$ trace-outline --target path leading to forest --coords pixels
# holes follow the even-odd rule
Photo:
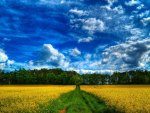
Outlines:
[[[113,109],[109,107],[102,101],[97,97],[89,93],[82,91],[81,92],[79,88],[78,88],[73,91],[66,93],[62,95],[57,99],[52,102],[50,102],[48,106],[47,106],[39,112],[46,113],[115,113],[117,112]]]

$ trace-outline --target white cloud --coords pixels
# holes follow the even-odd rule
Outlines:
[[[84,21],[82,21],[83,23],[82,29],[85,30],[86,30],[91,34],[95,33],[96,32],[101,32],[105,30],[106,28],[104,22],[102,20],[94,18],[90,18]]]
[[[61,4],[61,1],[59,0],[54,0],[56,1],[50,0],[38,0],[38,3],[44,5],[57,5]],[[29,4],[30,2],[28,0],[27,0],[28,2]]]
[[[145,31],[144,33],[143,29],[137,28],[133,25],[132,24],[130,25],[125,25],[124,27],[125,31],[130,32],[131,35],[126,38],[126,39],[131,41],[132,39],[132,41],[135,40],[142,39],[142,37],[145,37]]]
[[[79,16],[83,16],[89,14],[85,11],[81,10],[79,10],[75,8],[76,9],[70,9],[69,12],[71,13]]]
[[[92,57],[92,55],[90,54],[85,54],[84,57],[85,61],[90,61]]]
[[[110,73],[110,74],[116,71],[126,71],[134,69],[144,69],[149,66],[148,65],[150,62],[150,39],[143,39],[145,40],[137,41],[129,41],[125,43],[119,44],[115,46],[111,46],[111,47],[104,49],[106,50],[102,53],[102,57],[100,51],[96,51],[96,53],[94,54],[85,54],[84,56],[84,60],[82,60],[70,63],[68,70],[74,70],[80,73]],[[104,47],[106,47],[105,45]],[[101,49],[101,46],[100,47]]]
[[[34,61],[34,64],[37,65],[48,65],[54,67],[60,67],[58,66],[62,67],[60,66],[67,67],[68,66],[68,62],[65,60],[65,56],[56,49],[50,44],[44,44],[42,49],[40,53],[39,59],[36,61]],[[32,62],[29,63],[32,64]]]
[[[101,6],[100,8],[105,9],[109,11],[116,12],[119,14],[123,14],[124,12],[124,10],[122,6],[120,5],[119,5],[115,7],[113,6],[115,2],[118,2],[118,0],[107,0],[108,4],[108,5]]]
[[[118,2],[118,0],[108,0],[106,1],[110,4],[108,5],[112,5],[116,2]]]
[[[150,12],[149,10],[147,10],[143,12],[138,15],[141,19],[142,18],[149,16]]]
[[[4,63],[0,63],[0,70],[3,70],[5,68],[6,64]]]
[[[104,45],[100,45],[96,48],[96,52],[102,51],[104,49],[109,45],[105,44]]]
[[[141,21],[145,27],[146,26],[149,24],[150,24],[150,17],[146,17],[148,18],[143,18]]]
[[[83,74],[88,74],[86,73],[90,74],[88,73],[92,74],[94,73],[107,74],[113,74],[114,70],[95,70],[81,69],[76,69],[78,70],[75,69],[76,72]]]
[[[81,1],[79,0],[80,1],[75,0],[77,1],[67,0],[58,0],[60,4],[68,5],[77,4],[77,5],[81,4]],[[53,1],[55,2],[57,0]],[[52,1],[54,0],[50,0]]]
[[[118,12],[118,14],[123,14],[124,12],[124,10],[122,6],[120,5],[118,6],[113,8],[112,10],[116,12]]]
[[[133,6],[141,3],[140,2],[139,0],[130,0],[129,2],[125,2],[126,5],[129,6]]]
[[[7,55],[5,54],[4,50],[0,49],[0,69],[4,70],[4,69],[8,68],[16,62],[13,60],[9,60]]]
[[[143,9],[145,7],[144,4],[140,4],[137,8],[139,10]]]
[[[79,73],[85,74],[86,73],[106,73],[113,74],[111,73],[115,70],[112,70],[101,68],[101,66],[99,62],[97,61],[92,61],[91,59],[87,59],[89,60],[79,61],[69,64],[71,65],[66,69],[69,70],[74,70]],[[90,56],[91,58],[91,55]]]
[[[115,35],[119,40],[127,40],[130,38],[131,40],[140,39],[146,37],[146,33],[144,27],[142,30],[142,28],[137,29],[136,33],[138,32],[138,34],[136,34],[134,32],[134,36],[131,32],[131,29],[126,29],[125,26],[130,25],[132,29],[136,28],[136,23],[133,22],[135,17],[135,15],[130,16],[125,14],[125,10],[123,6],[121,5],[113,5],[113,1],[115,0],[108,0],[108,5],[101,6],[97,6],[97,8],[96,9],[93,5],[89,11],[88,9],[89,16],[88,18],[84,18],[74,17],[70,19],[70,25],[77,33],[81,34],[83,32],[81,31],[80,31],[82,28],[84,35],[87,31],[89,34],[89,36],[93,36],[94,34],[95,33],[100,34],[97,32],[100,32],[108,34],[112,34],[112,39]],[[139,6],[138,4],[137,6]],[[95,15],[95,19],[94,17]],[[138,17],[138,14],[137,15]]]
[[[110,5],[104,5],[106,6],[102,6],[99,8],[105,9],[109,11],[111,11],[119,14],[123,14],[124,12],[124,10],[122,6],[121,5],[114,7],[113,7]]]
[[[78,41],[78,43],[85,42],[86,43],[90,42],[94,40],[92,37],[88,37],[86,38],[80,38]]]
[[[3,63],[7,61],[8,59],[8,57],[2,49],[0,49],[0,63]]]
[[[69,52],[70,55],[76,57],[82,53],[76,48],[72,49],[70,49]]]
[[[130,30],[131,34],[134,35],[139,35],[139,37],[142,33],[141,29],[137,28],[133,28],[131,29]]]
[[[104,53],[103,51],[103,58],[101,62],[102,66],[107,67],[107,68],[110,67],[109,69],[122,70],[126,70],[124,71],[131,69],[140,69],[144,67],[145,68],[147,67],[150,61],[150,39],[143,39],[145,40],[137,41],[132,41],[121,44],[107,48],[107,50],[106,48]]]
[[[106,6],[102,6],[99,8],[105,9],[110,11],[111,9],[112,11],[111,6],[112,5],[104,5]]]
[[[35,64],[34,63],[31,59],[28,63],[30,67],[31,66]]]
[[[132,36],[128,38],[131,40],[137,40],[144,36],[144,34],[143,30],[142,30],[139,28],[132,28],[131,27],[130,32]]]
[[[15,63],[15,61],[13,60],[8,60],[7,63],[9,65],[11,65]]]

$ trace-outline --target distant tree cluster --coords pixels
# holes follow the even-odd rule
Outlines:
[[[79,74],[74,71],[64,71],[60,69],[53,69],[47,70],[49,69],[33,70],[28,70],[22,69],[17,71],[6,73],[5,74],[2,70],[0,73],[0,84],[45,84],[62,85],[67,85],[76,84],[75,76],[79,76]]]
[[[43,84],[62,85],[74,85],[72,84],[78,85],[82,84],[89,85],[109,84],[150,84],[150,72],[148,71],[133,71],[125,72],[119,73],[121,72],[116,72],[111,75],[103,74],[83,74],[81,75],[74,71],[64,71],[60,69],[50,69],[32,70],[28,70],[23,69],[16,71],[12,72],[8,72],[0,71],[0,84]]]
[[[117,72],[113,73],[112,77],[111,75],[110,78],[111,84],[150,84],[150,71],[145,71],[138,70],[134,71],[124,72],[121,73]]]
[[[115,72],[111,75],[99,74],[88,74],[82,75],[83,80],[83,84],[95,85],[102,84],[112,84],[116,85],[127,84],[150,84],[150,71],[134,70],[136,71],[120,72]]]

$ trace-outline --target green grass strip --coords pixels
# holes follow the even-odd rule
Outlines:
[[[63,94],[57,99],[52,102],[51,100],[48,105],[49,106],[41,106],[39,112],[42,113],[118,113],[117,111],[112,108],[108,107],[104,102],[97,97],[92,94],[82,91],[79,90],[81,89],[79,89],[78,88],[73,91]]]

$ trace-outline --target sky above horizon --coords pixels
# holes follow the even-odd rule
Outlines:
[[[13,71],[22,68],[28,69],[55,68],[61,68],[64,70],[74,70],[80,73],[111,73],[115,71],[126,71],[139,69],[150,70],[150,0],[0,0],[0,69],[7,71]]]

